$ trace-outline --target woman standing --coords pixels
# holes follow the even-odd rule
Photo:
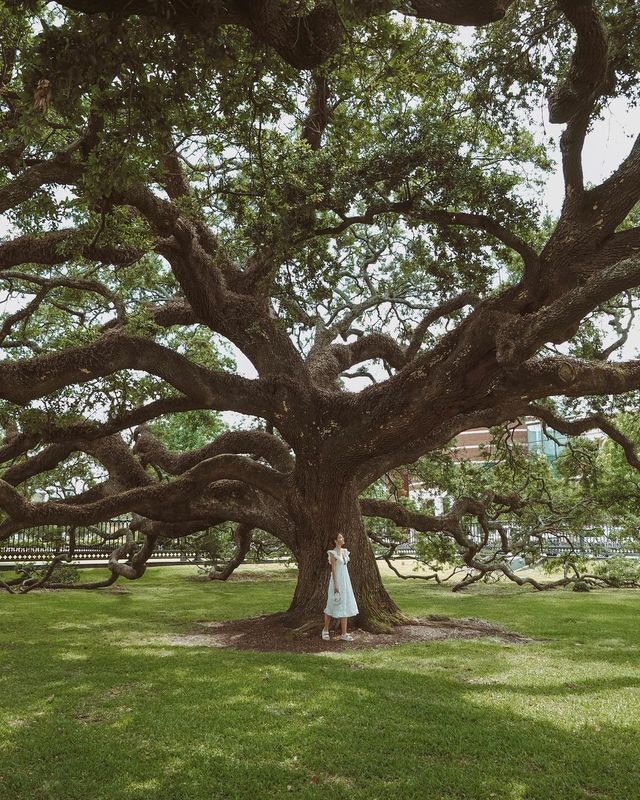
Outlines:
[[[330,640],[329,627],[331,617],[340,619],[341,629],[340,639],[346,641],[353,641],[353,637],[347,631],[348,618],[358,614],[358,608],[348,572],[349,551],[344,546],[344,536],[339,532],[335,538],[333,548],[327,551],[329,564],[331,569],[331,575],[329,583],[327,602],[324,612],[324,627],[321,634],[323,640]]]

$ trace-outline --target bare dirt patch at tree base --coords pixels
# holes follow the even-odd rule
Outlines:
[[[267,652],[276,651],[311,653],[378,648],[410,643],[459,639],[473,640],[489,637],[497,638],[505,643],[526,644],[538,641],[503,629],[497,625],[478,619],[458,619],[436,616],[415,619],[411,624],[398,626],[392,632],[376,634],[358,629],[351,631],[354,638],[352,642],[340,640],[338,631],[332,631],[330,642],[320,638],[320,623],[316,634],[303,636],[284,626],[277,615],[265,615],[261,617],[221,622],[202,621],[197,623],[198,628],[191,633],[169,637],[171,644],[186,646],[205,646],[223,648],[227,647]]]

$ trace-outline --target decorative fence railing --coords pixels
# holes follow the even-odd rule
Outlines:
[[[43,526],[21,531],[0,543],[0,562],[15,563],[48,560],[60,553],[70,553],[74,561],[99,561],[108,559],[113,550],[131,540],[135,535],[127,530],[128,520],[113,520],[96,524],[88,528],[60,529],[49,526]],[[174,539],[157,545],[150,560],[183,559],[194,558],[195,554]]]
[[[540,551],[542,556],[553,557],[575,553],[582,556],[597,558],[606,558],[614,555],[629,556],[640,556],[640,536],[635,541],[631,538],[622,536],[620,529],[613,526],[601,526],[595,531],[585,530],[583,534],[579,535],[558,534],[548,533],[544,535]],[[395,551],[397,556],[408,556],[413,557],[417,555],[416,533],[410,532],[408,541],[398,546]],[[500,535],[496,532],[492,531],[489,536],[488,546],[492,549],[499,549],[501,545]],[[477,525],[470,525],[470,536],[476,541],[481,541],[482,533]],[[519,533],[518,528],[508,528],[510,536]]]
[[[58,554],[70,552],[74,561],[106,561],[114,549],[130,540],[134,535],[127,528],[128,520],[111,520],[86,528],[64,529],[44,526],[21,531],[0,543],[0,564],[49,560]],[[548,557],[564,555],[572,552],[595,558],[605,558],[613,555],[638,556],[640,552],[638,541],[623,537],[617,528],[604,526],[593,532],[586,530],[583,535],[561,535],[547,534],[544,538],[540,554]],[[158,543],[149,561],[163,561],[182,562],[196,558],[197,554],[187,541],[174,540]],[[417,557],[416,536],[411,531],[407,542],[399,545],[395,551],[395,557]],[[493,531],[489,538],[489,546],[496,549],[500,548],[500,537]],[[479,542],[481,534],[477,526],[471,526],[471,536]],[[262,561],[275,560],[268,557],[256,559]]]

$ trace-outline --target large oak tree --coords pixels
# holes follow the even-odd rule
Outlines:
[[[624,328],[640,284],[640,230],[629,221],[640,196],[640,138],[613,174],[597,186],[585,185],[581,152],[590,127],[612,97],[633,98],[640,51],[635,3],[582,0],[513,3],[508,0],[258,0],[12,2],[0,9],[0,210],[7,221],[0,247],[0,277],[14,300],[0,327],[0,389],[3,423],[0,538],[34,525],[85,525],[131,513],[145,543],[117,549],[111,560],[112,575],[139,576],[158,536],[184,536],[223,521],[237,522],[240,540],[254,527],[270,532],[294,551],[300,576],[287,620],[300,623],[322,610],[328,577],[325,550],[338,529],[347,534],[362,625],[376,630],[403,619],[380,580],[363,519],[375,516],[450,536],[473,568],[479,550],[459,521],[469,513],[488,520],[487,501],[462,497],[445,517],[408,513],[401,505],[362,496],[379,477],[444,445],[460,431],[532,414],[571,434],[596,424],[618,435],[603,415],[566,423],[545,398],[580,398],[632,392],[640,387],[640,361],[616,361],[614,347],[595,345],[594,320],[604,314]],[[188,411],[234,411],[261,423],[225,433],[193,451],[170,451],[146,423]],[[560,134],[565,199],[557,222],[540,219],[539,196],[550,155],[529,129],[542,101]],[[101,479],[65,498],[33,503],[30,482],[80,454],[97,465]],[[255,378],[234,372],[218,354],[227,340],[254,366]],[[506,494],[491,501],[516,509],[519,501]],[[461,37],[459,26],[485,26]],[[354,377],[370,385],[349,392]]]

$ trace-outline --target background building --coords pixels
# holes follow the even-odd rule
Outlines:
[[[551,461],[555,460],[562,450],[567,440],[565,435],[552,431],[545,433],[541,421],[531,418],[514,423],[510,423],[508,427],[514,444],[519,445],[531,452],[543,454]],[[463,432],[456,437],[453,452],[454,459],[460,461],[483,462],[491,461],[492,437],[489,428],[474,428]]]

